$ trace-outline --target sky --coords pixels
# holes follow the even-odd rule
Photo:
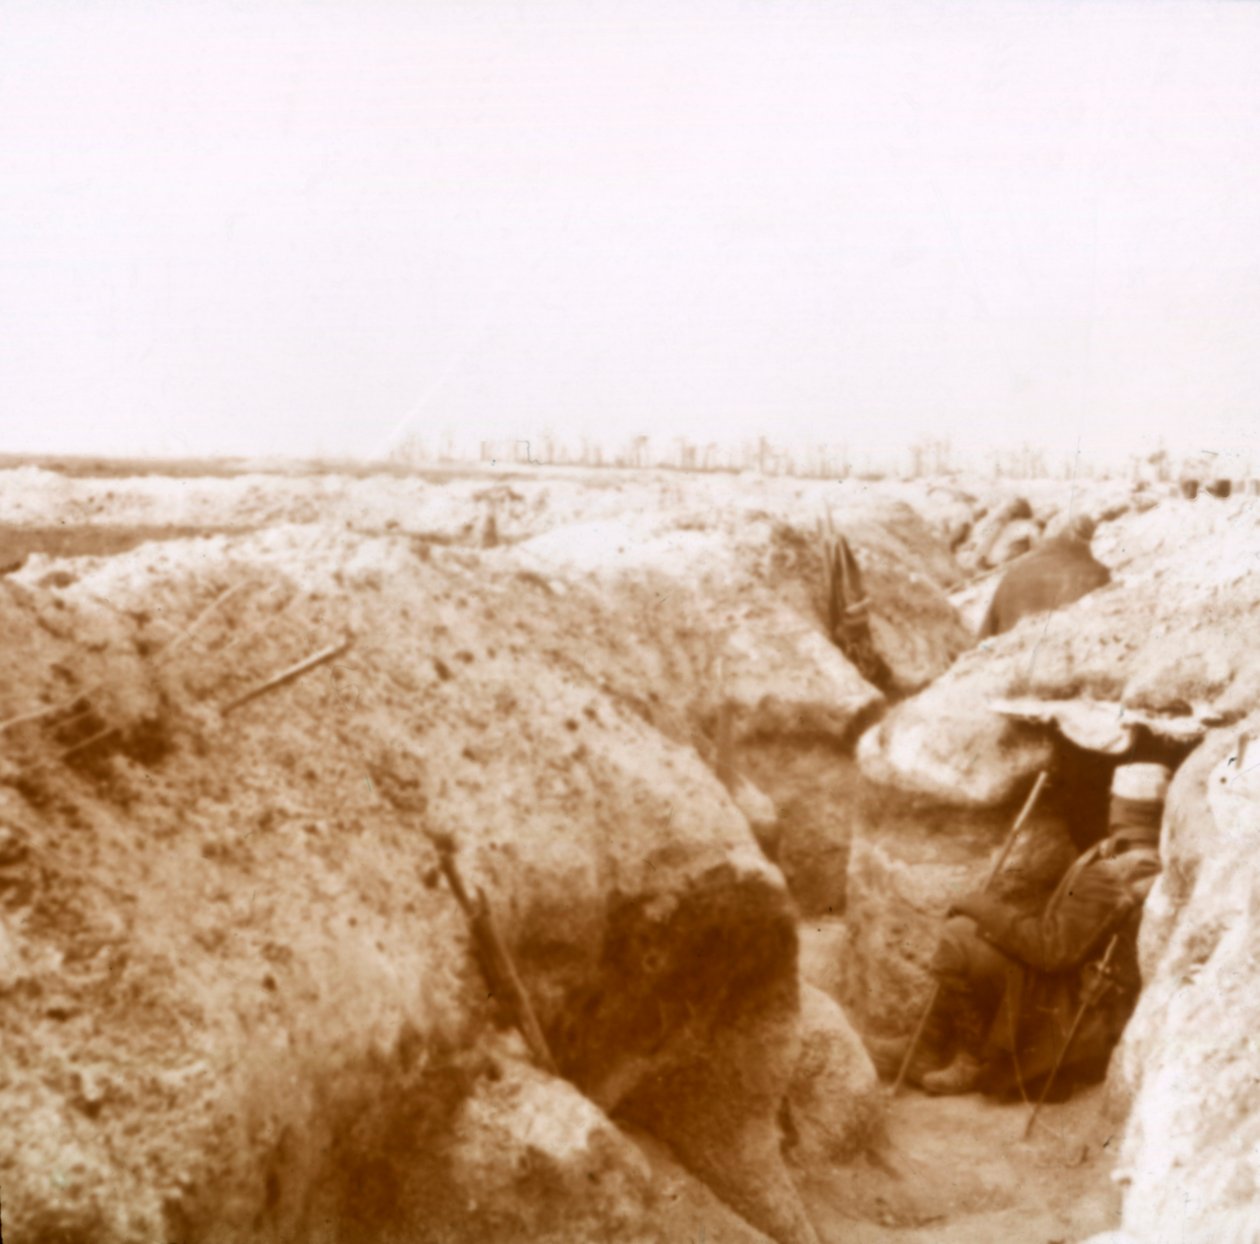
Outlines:
[[[1260,4],[1237,0],[691,0],[687,4],[594,0],[111,0],[4,0],[0,31],[0,451],[135,454],[382,454],[404,437],[519,438],[732,442],[763,434],[786,444],[828,443],[875,454],[923,438],[947,438],[960,454],[1028,442],[1089,457],[1156,450],[1260,455]]]

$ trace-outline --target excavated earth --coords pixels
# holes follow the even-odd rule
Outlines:
[[[1139,1010],[1109,1083],[1050,1110],[1028,1143],[1019,1104],[883,1096],[857,1034],[912,1024],[933,929],[949,898],[982,874],[1035,770],[1051,770],[1049,790],[1001,884],[1035,892],[1070,858],[1069,819],[1095,816],[1111,769],[1122,757],[1215,754],[1256,703],[1257,516],[1246,500],[1151,503],[1150,489],[1041,487],[1028,502],[982,480],[941,486],[615,473],[89,478],[25,468],[0,474],[0,1108],[0,1222],[13,1241],[128,1241],[1069,1240],[1124,1226],[1131,1240],[1159,1239],[1151,1192],[1170,1174],[1153,1152],[1177,1057],[1167,1037],[1169,973],[1209,964],[1244,999],[1252,963],[1210,885],[1213,832],[1233,843],[1234,876],[1244,871],[1248,785],[1230,786],[1229,830],[1211,830],[1206,812],[1177,811],[1176,866],[1156,888],[1143,953],[1160,1011]],[[967,579],[1077,508],[1105,520],[1094,546],[1118,582],[1075,606],[969,650],[986,583]],[[886,681],[872,686],[827,638],[817,521],[828,510],[856,552]],[[440,867],[434,840],[449,842],[468,891],[483,891],[555,1062],[549,1069],[521,1038]],[[1250,1185],[1227,1169],[1250,1133],[1199,1121],[1188,1088],[1179,1096],[1174,1181],[1207,1171],[1218,1209],[1244,1204]],[[1251,1048],[1224,1012],[1202,1061],[1226,1060],[1240,1086]],[[1201,805],[1207,761],[1183,766],[1181,809]],[[249,699],[278,674],[320,653],[329,658]],[[1229,911],[1255,907],[1240,880]]]

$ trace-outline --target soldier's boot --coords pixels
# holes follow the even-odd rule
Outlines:
[[[958,1095],[976,1091],[986,1068],[984,1053],[988,1023],[986,1014],[968,994],[955,993],[948,1004],[953,1017],[957,1046],[952,1061],[946,1066],[929,1072],[922,1077],[921,1086],[929,1095]]]
[[[953,1040],[953,1027],[948,1009],[938,996],[928,1016],[906,1072],[906,1082],[916,1086],[920,1085],[925,1075],[941,1067],[948,1060]],[[864,1042],[879,1075],[885,1080],[895,1080],[910,1049],[913,1038],[911,1034],[902,1037],[888,1038],[866,1037]]]

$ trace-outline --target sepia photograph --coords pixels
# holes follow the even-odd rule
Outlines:
[[[36,1244],[1260,1244],[1260,0],[1,0],[0,77],[0,1242]]]

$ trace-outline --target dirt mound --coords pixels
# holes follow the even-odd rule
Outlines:
[[[5,1108],[26,1122],[3,1145],[6,1224],[15,1239],[360,1239],[370,1211],[372,1238],[465,1238],[470,1220],[487,1239],[519,1239],[516,1225],[471,1213],[449,1142],[467,1105],[495,1075],[495,1023],[458,909],[438,881],[426,828],[452,832],[469,885],[485,887],[563,1071],[607,1110],[644,1121],[743,1215],[784,1241],[812,1238],[777,1152],[777,1110],[795,1066],[796,936],[785,888],[721,786],[697,756],[686,699],[654,690],[672,671],[652,640],[634,637],[593,594],[548,585],[490,557],[309,527],[146,547],[116,558],[69,563],[54,583],[38,559],[0,589],[6,631],[3,757]],[[270,675],[351,634],[347,655],[227,715],[220,711]]]
[[[824,992],[807,985],[802,987],[801,1046],[787,1099],[788,1151],[794,1162],[804,1169],[826,1170],[857,1160],[884,1142],[881,1103],[875,1070],[863,1045],[840,1006]]]
[[[1214,731],[1177,774],[1170,796],[1161,845],[1165,870],[1148,900],[1139,947],[1145,988],[1115,1060],[1113,1109],[1130,1106],[1117,1175],[1125,1188],[1124,1225],[1133,1241],[1166,1239],[1170,1221],[1184,1239],[1252,1239],[1260,1174],[1260,1131],[1256,1087],[1260,1073],[1254,1035],[1260,1022],[1256,961],[1260,883],[1255,866],[1256,835],[1260,830],[1260,766],[1239,753],[1240,730]],[[1260,729],[1260,713],[1242,723],[1241,733],[1254,738]]]
[[[641,513],[570,526],[532,539],[514,551],[527,565],[546,575],[600,583],[623,596],[624,608],[652,628],[678,618],[679,642],[688,629],[710,643],[714,677],[724,677],[745,721],[743,733],[825,734],[844,742],[855,722],[863,721],[882,701],[879,690],[867,684],[824,636],[826,611],[821,543],[809,527],[800,525],[800,508],[769,502],[774,508],[739,506],[671,514]],[[969,641],[943,590],[957,573],[947,552],[909,505],[882,497],[851,497],[836,512],[837,524],[857,555],[869,604],[872,639],[892,674],[891,692],[916,690],[941,674]]]
[[[457,1230],[448,1230],[449,1239],[471,1239],[488,1229],[494,1237],[568,1244],[577,1239],[607,1239],[645,1244],[666,1239],[718,1238],[741,1244],[765,1244],[768,1238],[729,1209],[701,1184],[685,1175],[661,1145],[642,1133],[631,1138],[570,1085],[511,1060],[497,1078],[482,1078],[452,1120],[451,1173],[452,1183],[470,1194]],[[407,1198],[421,1204],[431,1190],[419,1186],[406,1191]]]
[[[1060,611],[1033,616],[964,657],[923,694],[897,707],[862,743],[859,753],[869,777],[903,790],[962,805],[983,806],[1001,802],[1049,760],[1045,733],[993,711],[994,702],[1013,697],[1058,701],[1084,698],[1110,705],[1120,720],[1127,711],[1142,715],[1146,730],[1184,737],[1192,720],[1201,734],[1207,723],[1236,719],[1260,698],[1260,665],[1252,659],[1249,622],[1260,605],[1260,509],[1243,503],[1228,508],[1215,501],[1200,526],[1180,524],[1181,504],[1134,517],[1117,526],[1117,540],[1133,532],[1134,553],[1110,585]],[[1174,553],[1164,540],[1179,523],[1182,531]]]
[[[436,541],[426,521],[371,536],[344,527],[359,481],[321,480],[298,499],[244,476],[176,490],[185,519],[258,522],[314,506],[336,521],[146,544],[120,555],[59,561],[37,551],[0,586],[6,636],[0,760],[5,914],[0,973],[16,1070],[0,1090],[35,1127],[0,1153],[14,1238],[180,1239],[459,1238],[579,1237],[595,1229],[592,1204],[559,1191],[592,1174],[621,1188],[599,1229],[612,1238],[651,1238],[665,1220],[634,1188],[642,1158],[612,1139],[590,1158],[590,1119],[564,1104],[564,1087],[524,1089],[524,1048],[507,1040],[425,831],[451,833],[468,886],[487,893],[561,1071],[598,1110],[666,1145],[683,1166],[753,1227],[785,1242],[814,1239],[781,1155],[780,1116],[790,1093],[803,1111],[800,1155],[860,1146],[871,1070],[853,1040],[847,1064],[820,1058],[818,1031],[847,1031],[839,1013],[799,1028],[794,912],[780,874],[759,851],[742,808],[769,834],[776,810],[743,779],[716,780],[718,705],[735,705],[736,749],[800,737],[842,746],[883,700],[822,636],[821,554],[810,532],[755,506],[676,513],[668,522],[624,516],[483,550]],[[945,668],[962,635],[942,590],[950,560],[905,504],[873,500],[844,512],[890,665],[908,686]],[[554,1105],[552,1144],[522,1158],[536,1175],[470,1208],[469,1178],[504,1145],[471,1121],[507,1118],[540,1093]],[[39,478],[48,504],[102,532],[110,519],[162,518],[164,480],[127,481],[123,497],[80,493],[118,483]],[[261,695],[258,689],[311,654],[332,658]],[[61,1162],[66,1178],[50,1192],[40,1172]],[[379,524],[392,500],[388,487],[365,522]],[[390,481],[410,505],[425,483]],[[821,1101],[818,1078],[854,1099]]]
[[[664,699],[677,701],[684,686],[695,686],[701,733],[716,742],[718,710],[729,708],[737,772],[750,776],[772,802],[778,825],[757,831],[782,868],[803,914],[844,911],[848,843],[854,828],[847,793],[851,766],[846,755],[857,732],[884,708],[888,696],[868,683],[824,636],[823,555],[815,533],[756,507],[723,511],[648,514],[576,525],[528,540],[506,554],[557,590],[594,583],[632,635],[654,635],[659,649],[642,671]],[[941,588],[953,563],[919,518],[904,502],[857,496],[834,516],[860,563],[870,604],[872,637],[893,674],[893,687],[914,687],[944,671],[967,639]]]

